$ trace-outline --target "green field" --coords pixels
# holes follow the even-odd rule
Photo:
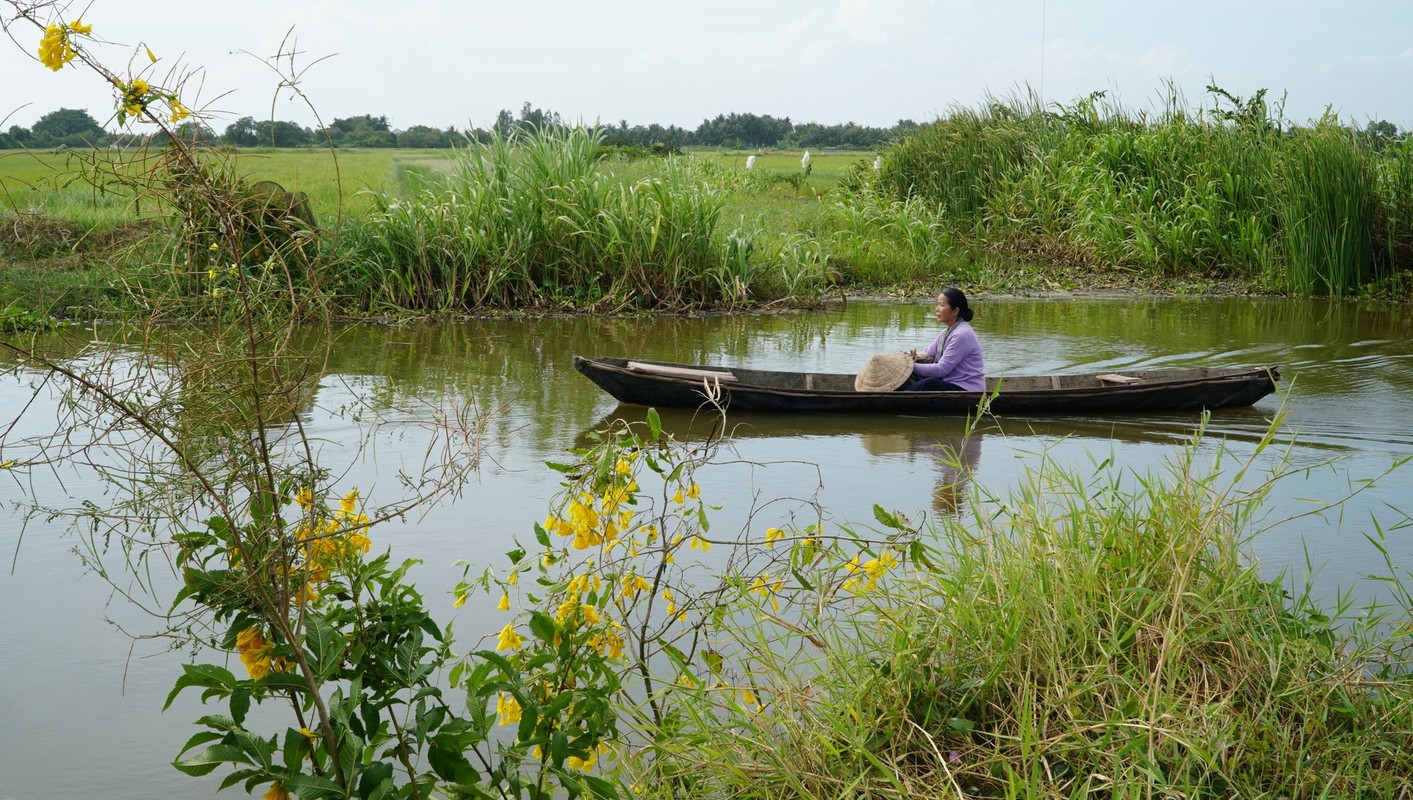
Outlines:
[[[143,217],[144,208],[117,176],[135,174],[144,162],[141,153],[115,151],[99,152],[0,150],[0,214],[33,213],[90,227],[116,226]],[[306,192],[320,221],[365,215],[373,204],[368,192],[397,194],[404,190],[408,173],[444,172],[451,167],[452,151],[379,148],[330,150],[251,148],[235,150],[237,171],[249,181],[275,181],[291,192]],[[811,174],[803,181],[801,197],[809,197],[831,189],[853,164],[871,162],[873,153],[811,153]],[[764,174],[801,175],[800,152],[761,152],[757,155],[756,170]],[[743,171],[750,151],[701,151],[690,152],[691,157]]]

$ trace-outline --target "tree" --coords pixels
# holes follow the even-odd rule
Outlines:
[[[108,135],[86,110],[62,108],[42,116],[32,127],[33,145],[40,147],[49,147],[64,143],[71,146],[87,144],[94,145],[103,143]]]
[[[397,134],[396,139],[397,146],[403,148],[443,148],[450,147],[455,135],[454,130],[448,131],[443,131],[424,125],[416,125]]]
[[[1380,152],[1386,148],[1398,143],[1403,138],[1398,129],[1394,124],[1386,120],[1369,121],[1366,127],[1364,133],[1373,150]]]
[[[276,147],[297,147],[307,145],[311,142],[313,135],[311,131],[293,122],[275,120],[277,121],[262,121],[256,124],[256,128],[260,144]]]
[[[239,119],[227,126],[222,136],[222,140],[225,144],[237,146],[254,146],[259,144],[260,140],[253,117],[247,116]]]

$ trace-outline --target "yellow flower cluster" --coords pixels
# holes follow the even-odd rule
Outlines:
[[[66,25],[59,23],[49,23],[39,45],[38,53],[41,63],[52,70],[57,71],[75,58],[77,54],[73,47],[71,35],[91,35],[92,26],[83,24],[81,20],[76,20]]]
[[[250,677],[255,680],[261,680],[271,672],[271,653],[273,649],[273,645],[265,639],[258,628],[248,628],[237,634],[237,649],[240,658]]]
[[[500,633],[496,650],[519,650],[523,645],[525,640],[516,630],[513,622],[505,625]]]
[[[310,520],[296,529],[302,555],[305,580],[295,598],[297,604],[302,605],[318,599],[318,592],[313,586],[328,579],[330,569],[336,568],[347,561],[367,554],[371,548],[371,542],[365,531],[370,522],[367,515],[356,511],[359,491],[353,490],[340,499],[340,509],[322,521]],[[307,509],[314,507],[312,493],[306,488],[295,494],[295,503]]]
[[[783,579],[777,578],[772,581],[770,573],[765,573],[756,577],[748,592],[770,602],[773,610],[779,611],[779,604],[777,596],[783,588]]]
[[[575,756],[568,756],[565,760],[565,765],[572,769],[588,772],[594,767],[600,755],[610,752],[607,743],[601,742],[596,749],[590,752],[587,758],[582,758]]]
[[[879,557],[860,563],[860,559],[857,555],[846,564],[846,568],[853,577],[845,581],[843,588],[847,591],[868,591],[876,587],[878,580],[899,563],[897,559],[890,551],[885,551]]]
[[[612,546],[632,524],[634,512],[624,507],[631,503],[638,488],[636,481],[630,480],[625,483],[619,483],[606,489],[600,498],[588,492],[582,492],[570,502],[566,516],[550,514],[543,525],[546,530],[561,536],[572,537],[571,547],[581,550],[606,544]]]
[[[505,725],[519,722],[522,717],[522,707],[516,698],[504,693],[497,695],[497,705],[498,725]]]
[[[123,112],[129,116],[137,116],[145,111],[150,100],[151,87],[144,79],[136,78],[126,84],[115,78],[114,82],[118,87],[122,95],[120,101]]]

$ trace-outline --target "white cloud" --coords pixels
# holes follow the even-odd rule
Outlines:
[[[1184,48],[1170,45],[1165,45],[1150,49],[1139,56],[1138,65],[1147,75],[1160,77],[1174,75],[1184,71],[1187,52]]]

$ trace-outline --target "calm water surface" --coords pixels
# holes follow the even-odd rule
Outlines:
[[[805,314],[702,318],[497,320],[417,327],[361,327],[344,331],[310,405],[300,413],[347,489],[357,485],[368,497],[394,491],[396,471],[420,465],[426,440],[421,423],[451,398],[469,399],[488,419],[481,472],[460,500],[412,522],[378,529],[375,540],[424,563],[413,575],[435,606],[461,576],[455,560],[499,564],[514,535],[526,539],[558,487],[557,474],[542,466],[612,419],[643,419],[643,409],[619,406],[571,369],[571,355],[620,355],[716,365],[851,372],[877,351],[927,345],[935,333],[930,301],[913,304],[861,303]],[[1394,560],[1413,569],[1413,534],[1399,508],[1410,510],[1408,470],[1385,476],[1338,511],[1304,516],[1413,454],[1413,325],[1402,307],[1315,301],[1173,299],[1151,300],[1049,299],[978,301],[975,321],[991,374],[1103,371],[1162,366],[1279,365],[1282,391],[1251,408],[1214,413],[1199,454],[1214,457],[1222,442],[1234,456],[1248,455],[1283,408],[1290,461],[1313,468],[1277,486],[1270,517],[1297,517],[1258,535],[1251,549],[1268,573],[1307,574],[1327,597],[1347,586],[1372,599],[1379,587],[1364,576],[1384,570],[1366,535],[1382,525]],[[61,525],[32,520],[24,530],[9,509],[28,492],[57,505],[70,497],[103,503],[103,487],[89,474],[74,470],[27,477],[0,474],[0,551],[13,566],[0,574],[0,799],[42,797],[209,797],[216,783],[183,777],[167,765],[194,730],[195,694],[160,713],[180,662],[157,643],[130,638],[156,627],[94,575],[84,575],[73,549],[84,541]],[[1196,414],[1063,418],[989,419],[964,446],[960,419],[729,415],[736,438],[700,479],[709,500],[725,503],[712,533],[739,530],[751,499],[773,499],[750,525],[814,521],[807,500],[818,499],[830,524],[868,523],[873,503],[917,515],[968,514],[966,496],[943,489],[954,480],[946,451],[960,448],[979,486],[1001,495],[1041,454],[1085,472],[1108,460],[1137,475],[1156,473],[1199,426]],[[29,404],[15,432],[42,432],[54,426],[56,399],[45,390],[31,403],[33,375],[0,375],[1,425]],[[442,618],[454,622],[463,650],[504,622],[487,608],[452,609],[447,593]],[[372,431],[343,411],[364,402],[394,410],[391,422]],[[667,427],[685,439],[705,435],[704,421],[677,411],[663,415]]]

